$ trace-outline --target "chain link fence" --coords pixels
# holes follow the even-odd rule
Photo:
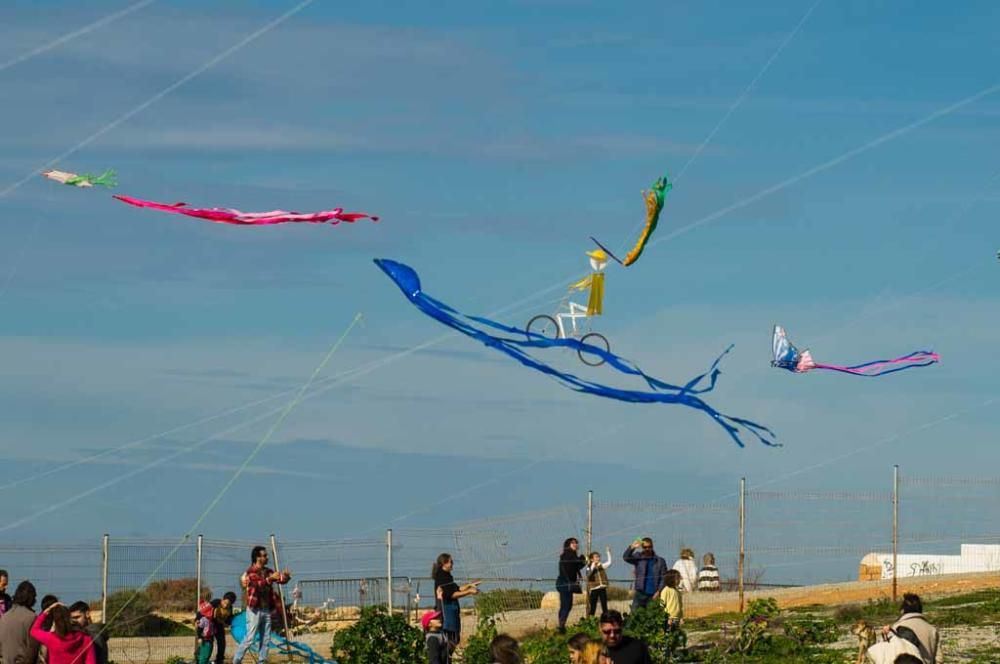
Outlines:
[[[463,601],[473,623],[477,612],[503,615],[509,623],[536,627],[555,622],[552,595],[562,542],[576,536],[583,552],[611,553],[610,598],[613,608],[627,609],[633,569],[620,558],[626,545],[640,537],[653,538],[657,552],[672,565],[682,549],[693,549],[699,568],[706,553],[714,557],[722,579],[722,592],[695,593],[684,600],[687,615],[738,610],[755,596],[773,596],[786,606],[817,603],[840,604],[895,597],[908,590],[931,595],[996,586],[1000,565],[1000,478],[954,478],[887,473],[885,486],[856,491],[817,488],[774,492],[740,482],[728,499],[702,504],[603,499],[592,494],[578,504],[482,519],[437,529],[394,529],[383,537],[308,541],[241,541],[200,538],[183,541],[106,538],[79,544],[0,545],[0,567],[8,571],[12,587],[22,579],[32,579],[41,594],[54,593],[64,602],[89,601],[97,618],[112,620],[111,659],[119,664],[159,664],[175,657],[191,660],[195,644],[193,623],[199,592],[217,597],[230,590],[241,597],[239,578],[249,564],[251,547],[263,543],[272,553],[272,566],[291,569],[295,577],[283,590],[297,637],[328,653],[332,631],[352,623],[365,606],[391,606],[415,619],[435,602],[431,566],[441,552],[453,555],[457,581],[481,580],[481,595]],[[581,616],[586,608],[580,602],[573,612]]]

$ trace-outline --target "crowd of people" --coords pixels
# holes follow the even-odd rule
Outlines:
[[[638,538],[629,544],[622,556],[624,562],[633,568],[632,609],[646,606],[656,598],[665,605],[670,623],[677,623],[682,617],[682,594],[697,592],[710,592],[722,590],[714,555],[710,552],[703,554],[701,570],[696,566],[694,550],[686,547],[681,548],[679,559],[669,568],[666,560],[656,553],[652,538]],[[594,616],[599,603],[603,614],[608,612],[608,577],[606,571],[613,563],[610,547],[606,551],[607,561],[602,561],[599,552],[590,552],[586,558],[579,553],[579,541],[575,538],[568,538],[564,542],[558,565],[557,589],[560,599],[557,628],[563,633],[573,602],[573,595],[582,593],[585,585],[587,598],[587,616]]]
[[[575,595],[587,592],[587,617],[594,616],[599,603],[601,607],[599,622],[600,638],[595,640],[583,631],[568,638],[567,646],[572,664],[651,664],[649,646],[643,641],[624,634],[624,619],[621,612],[608,608],[608,570],[613,564],[610,548],[606,550],[606,560],[597,552],[581,555],[577,538],[566,538],[559,558],[556,586],[559,596],[557,631],[564,635]],[[710,552],[703,555],[701,569],[696,568],[694,551],[684,546],[672,568],[655,551],[652,538],[644,537],[632,541],[623,553],[622,560],[633,568],[632,611],[644,607],[659,599],[662,605],[664,630],[680,629],[683,619],[683,595],[696,592],[716,592],[722,589],[714,555]],[[449,664],[461,638],[459,598],[479,594],[478,581],[459,585],[453,575],[454,559],[444,552],[437,559],[432,570],[435,586],[436,607],[422,615],[421,622],[425,635],[428,664]],[[893,624],[882,627],[883,647],[869,654],[880,664],[936,664],[940,661],[938,630],[923,616],[920,598],[907,592],[903,597],[900,618]],[[493,664],[523,664],[517,640],[501,633],[489,645]]]
[[[938,664],[941,660],[938,630],[923,616],[920,598],[912,593],[903,596],[900,618],[894,623],[881,628],[885,639],[870,655],[875,664]],[[569,637],[566,644],[571,664],[653,664],[649,645],[642,640],[624,634],[624,616],[615,609],[601,613],[599,620],[600,639],[593,639],[588,633],[580,632]],[[425,613],[421,620],[425,633],[428,664],[450,664],[453,645],[442,632],[441,611],[433,610]],[[489,645],[490,661],[494,664],[524,664],[518,641],[508,634],[498,634]]]
[[[33,583],[27,579],[19,583],[12,597],[6,593],[10,575],[4,570],[0,570],[0,664],[108,664],[108,636],[105,624],[92,621],[89,603],[80,600],[66,607],[54,594],[42,597],[36,614],[37,591]],[[260,664],[266,663],[272,627],[272,614],[278,612],[282,606],[275,584],[287,584],[291,577],[288,570],[277,572],[269,568],[267,548],[256,545],[251,552],[251,564],[240,577],[240,584],[244,592],[245,635],[240,642],[232,660],[233,664],[240,664],[251,647],[257,646],[256,661]],[[237,595],[233,592],[229,592],[213,600],[209,594],[201,598],[195,618],[197,641],[195,660],[198,664],[210,664],[214,652],[214,664],[225,664],[226,630],[232,623]]]
[[[12,598],[6,591],[10,580],[6,571],[0,569],[0,664],[109,664],[106,627],[91,619],[89,604],[80,600],[67,607],[54,595],[43,596],[36,615],[37,590],[28,579],[19,583]],[[582,593],[584,580],[588,594],[587,613],[591,617],[600,603],[599,640],[581,632],[568,638],[567,645],[573,664],[651,664],[649,647],[644,641],[625,635],[623,614],[607,607],[608,569],[613,563],[609,548],[606,561],[595,551],[584,557],[575,538],[566,539],[559,560],[556,587],[560,596],[558,631],[564,634],[574,594]],[[655,598],[662,603],[666,630],[678,628],[683,620],[683,594],[720,590],[719,577],[712,553],[703,555],[701,571],[695,568],[693,551],[685,547],[672,568],[655,551],[651,538],[636,539],[624,550],[623,561],[634,568],[632,610],[649,605]],[[291,573],[269,569],[267,548],[256,545],[251,552],[251,563],[239,580],[244,592],[245,631],[231,662],[240,664],[253,646],[258,664],[266,664],[271,637],[272,615],[282,604],[276,585],[288,584]],[[479,594],[479,581],[460,584],[454,578],[454,558],[443,552],[434,562],[435,607],[422,616],[428,664],[448,664],[461,640],[461,612],[459,599]],[[878,664],[936,664],[939,660],[938,631],[923,615],[919,596],[904,594],[899,621],[882,629],[886,645],[877,655],[885,657]],[[195,657],[198,664],[216,664],[225,664],[225,634],[233,619],[236,594],[229,591],[219,598],[203,597],[196,616],[197,646]],[[490,643],[490,655],[494,664],[522,664],[518,641],[503,633]]]
[[[0,660],[5,664],[108,664],[108,649],[104,626],[91,620],[90,605],[80,600],[67,606],[54,595],[43,595],[37,614],[34,608],[38,600],[36,586],[26,579],[18,584],[12,597],[6,593],[10,575],[4,570],[0,570]]]

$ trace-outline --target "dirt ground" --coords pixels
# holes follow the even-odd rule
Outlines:
[[[865,602],[871,599],[892,598],[892,581],[867,581],[746,592],[746,600],[762,597],[774,597],[782,608],[821,605],[829,606]],[[984,589],[1000,587],[1000,573],[978,573],[900,578],[897,593],[899,597],[905,592],[913,592],[925,597],[938,597],[971,592]],[[687,617],[697,617],[728,611],[738,611],[738,597],[736,593],[695,594],[685,598],[684,612]]]
[[[892,581],[858,581],[834,584],[749,591],[744,594],[746,603],[755,598],[774,597],[782,608],[800,607],[813,605],[834,606],[892,597]],[[897,593],[914,592],[928,598],[972,592],[977,590],[1000,587],[1000,573],[978,574],[942,575],[930,577],[910,577],[899,579]],[[725,612],[738,612],[739,598],[736,592],[715,593],[695,593],[684,597],[684,613],[687,619]],[[553,627],[556,622],[556,609],[538,609],[507,613],[498,620],[504,630],[517,637],[541,627]],[[584,616],[585,608],[581,603],[574,606],[569,619],[570,624]],[[627,611],[630,605],[627,601],[609,602],[609,608]],[[470,626],[475,624],[475,617],[471,613],[462,619]]]

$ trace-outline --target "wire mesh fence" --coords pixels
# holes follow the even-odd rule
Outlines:
[[[100,600],[102,586],[103,552],[100,540],[88,543],[66,544],[0,544],[0,567],[9,574],[10,586],[7,591],[13,595],[13,588],[22,579],[32,580],[38,590],[40,597],[45,594],[54,594],[63,601],[90,600]]]
[[[757,595],[775,596],[783,605],[852,603],[914,591],[931,595],[1000,585],[1000,478],[977,478],[888,475],[884,486],[852,491],[815,486],[806,490],[776,491],[736,485],[731,499],[699,504],[594,498],[572,505],[481,519],[444,528],[392,530],[385,537],[306,541],[161,540],[107,539],[71,545],[0,545],[0,568],[8,570],[12,584],[31,578],[41,594],[53,593],[65,602],[87,600],[96,609],[108,604],[102,619],[115,618],[111,658],[118,663],[159,663],[175,656],[190,660],[194,645],[193,622],[199,592],[217,597],[230,590],[242,598],[239,577],[249,567],[251,547],[262,543],[273,553],[272,566],[291,569],[294,580],[283,589],[294,629],[329,645],[325,632],[353,622],[365,606],[390,606],[415,618],[435,602],[431,566],[441,552],[453,556],[457,581],[481,580],[479,596],[462,601],[470,612],[500,613],[536,627],[554,621],[553,592],[563,540],[574,536],[581,542],[580,552],[598,551],[605,563],[610,549],[609,597],[612,607],[626,610],[634,583],[632,567],[621,560],[624,547],[639,537],[651,537],[659,554],[672,564],[683,549],[691,549],[700,568],[707,553],[715,560],[723,584],[720,592],[691,594],[684,602],[688,615],[736,609]],[[582,603],[573,612],[583,615]]]

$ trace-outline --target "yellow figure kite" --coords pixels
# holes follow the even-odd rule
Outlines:
[[[608,255],[603,249],[597,249],[586,253],[590,258],[590,264],[593,272],[583,279],[570,285],[570,290],[582,291],[589,288],[588,304],[585,309],[582,305],[571,302],[569,304],[571,314],[584,313],[586,317],[601,315],[603,311],[604,285],[605,277],[604,270],[608,262]]]

